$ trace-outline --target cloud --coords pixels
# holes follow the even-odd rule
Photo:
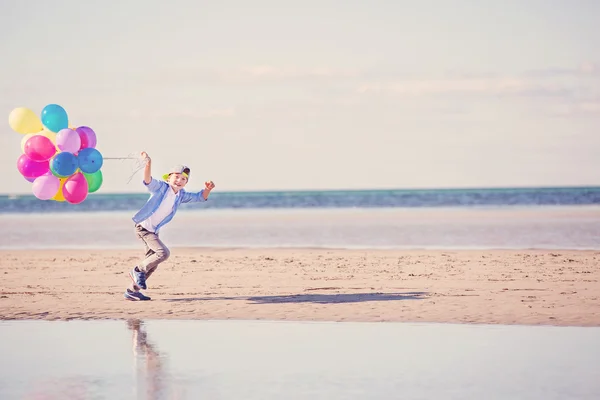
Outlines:
[[[561,104],[557,106],[553,109],[555,115],[571,117],[576,116],[600,116],[600,99],[595,101],[580,101],[571,103]]]
[[[579,104],[579,107],[581,111],[600,114],[600,101],[595,101],[597,102],[583,102]]]
[[[600,69],[596,63],[584,63],[575,68],[532,70],[521,74],[509,75],[461,73],[454,73],[435,79],[426,78],[408,79],[395,79],[366,82],[359,84],[355,91],[360,94],[385,94],[411,96],[453,94],[499,95],[534,97],[577,97],[591,91],[598,80],[594,80],[590,85],[589,78],[600,78]]]
[[[525,72],[523,76],[531,78],[533,77],[542,78],[554,78],[565,77],[588,78],[600,77],[600,67],[597,63],[589,62],[585,62],[574,68],[551,68],[531,70]]]
[[[308,67],[296,66],[279,66],[270,64],[248,65],[217,67],[191,64],[187,65],[172,65],[156,70],[139,73],[127,79],[129,83],[134,82],[138,85],[150,85],[162,87],[187,86],[191,84],[200,84],[205,86],[226,85],[257,85],[269,83],[319,82],[357,79],[362,76],[360,70],[348,68],[335,68],[327,66],[312,66]]]
[[[235,69],[218,71],[218,75],[225,81],[244,82],[274,81],[289,80],[324,79],[337,79],[356,78],[361,74],[358,70],[323,67],[301,68],[303,67],[285,67],[269,65],[256,65],[254,66],[247,66]]]
[[[210,109],[200,112],[199,117],[202,118],[226,118],[233,117],[236,115],[235,110],[234,108],[224,108],[220,109]]]
[[[550,83],[544,84],[529,81],[519,78],[508,78],[478,78],[423,80],[412,80],[377,83],[368,83],[360,85],[357,89],[357,92],[362,94],[375,93],[387,93],[403,95],[421,95],[455,93],[494,94],[510,94],[561,93],[565,90],[559,85]]]
[[[227,118],[231,118],[236,116],[236,112],[234,108],[222,108],[200,109],[183,108],[176,110],[167,110],[156,112],[157,111],[149,112],[148,110],[134,109],[130,110],[129,116],[136,119],[144,118],[148,115],[161,119],[166,118],[181,118],[204,119]]]

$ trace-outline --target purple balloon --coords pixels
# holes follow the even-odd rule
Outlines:
[[[96,148],[97,140],[95,132],[90,128],[86,126],[82,126],[75,129],[80,137],[81,144],[80,149],[89,148]]]

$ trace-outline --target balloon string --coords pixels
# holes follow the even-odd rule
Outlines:
[[[125,157],[103,157],[104,160],[137,160],[137,166],[133,172],[129,177],[127,181],[127,184],[129,184],[133,178],[139,171],[145,167],[144,160],[139,157],[133,157],[131,153],[129,156]]]
[[[142,166],[138,167],[130,176],[127,181],[127,185],[128,184],[132,181],[133,178],[137,173],[138,172],[142,169],[144,168],[143,164]]]

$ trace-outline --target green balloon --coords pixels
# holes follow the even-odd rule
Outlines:
[[[86,179],[88,183],[88,188],[89,186],[88,192],[91,193],[96,192],[101,186],[103,182],[103,178],[101,170],[99,170],[91,174],[83,172],[83,174]]]

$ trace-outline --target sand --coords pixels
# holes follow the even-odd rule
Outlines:
[[[424,250],[420,251],[295,249],[228,249],[172,248],[171,256],[148,281],[146,293],[153,300],[133,302],[124,300],[122,293],[130,281],[127,273],[140,257],[140,251],[78,250],[0,251],[0,319],[33,319],[56,320],[87,319],[221,319],[319,321],[387,321],[582,326],[600,326],[600,251],[506,251],[502,250],[460,251]]]

